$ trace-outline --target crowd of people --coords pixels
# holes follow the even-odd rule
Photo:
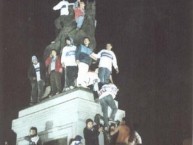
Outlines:
[[[123,120],[121,122],[115,121],[115,117],[118,109],[116,104],[114,100],[119,90],[113,81],[112,74],[112,69],[113,67],[118,74],[119,70],[117,63],[117,59],[115,54],[112,50],[113,46],[111,42],[107,42],[105,48],[97,53],[92,50],[94,49],[90,47],[90,37],[84,37],[81,44],[74,44],[73,38],[69,37],[65,37],[65,46],[57,50],[53,48],[50,52],[48,57],[41,63],[34,54],[31,59],[31,64],[28,71],[28,76],[31,83],[31,94],[30,105],[34,105],[40,102],[44,98],[49,97],[49,98],[64,92],[78,88],[84,88],[92,90],[95,95],[95,99],[98,100],[102,108],[103,116],[99,114],[96,115],[94,121],[90,118],[86,120],[86,126],[83,130],[84,137],[85,141],[85,145],[137,145],[142,144],[141,138],[137,132]],[[62,16],[69,15],[68,6],[73,5],[76,24],[77,24],[77,31],[81,28],[84,20],[85,10],[84,12],[85,2],[78,0],[74,3],[70,3],[64,0],[55,5],[53,9],[56,10],[60,10],[61,16],[57,19],[55,23],[57,29],[62,29]],[[41,144],[36,127],[32,127],[30,130],[30,135],[24,138],[29,141],[30,145],[39,145]],[[78,135],[70,141],[70,145],[78,145],[82,144],[81,140],[84,138]],[[99,143],[99,137],[101,134],[104,139],[104,143]],[[110,107],[112,111],[111,112],[110,117],[108,117],[108,107]],[[97,64],[96,68],[91,70],[91,64]],[[51,88],[50,92],[45,91],[47,87]],[[100,123],[102,119],[103,124]]]
[[[80,135],[76,135],[75,138],[70,139],[69,141],[69,145],[83,145],[83,140],[82,142],[83,138],[85,142],[85,145],[142,145],[142,139],[136,129],[134,129],[133,125],[129,124],[127,124],[124,118],[120,121],[111,122],[111,123],[108,129],[105,129],[103,125],[100,120],[101,118],[97,119],[99,118],[97,117],[102,117],[98,114],[96,114],[94,121],[91,119],[90,118],[85,121],[86,125],[83,131],[84,138]],[[42,145],[42,143],[41,139],[38,134],[37,128],[35,127],[31,127],[29,133],[29,135],[25,137],[25,141],[26,139],[29,143],[29,145]]]

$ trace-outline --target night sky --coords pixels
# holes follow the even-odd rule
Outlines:
[[[102,0],[98,0],[96,6],[96,17],[97,21],[96,36],[97,45],[96,52],[104,48],[105,42],[112,42],[114,47],[113,50],[117,56],[120,72],[117,76],[113,71],[113,77],[120,90],[117,98],[120,108],[126,111],[127,119],[134,123],[138,124],[139,130],[145,145],[181,145],[183,140],[191,137],[192,131],[192,0]],[[59,2],[57,0],[2,0],[0,3],[0,45],[0,103],[0,140],[2,145],[4,140],[8,140],[11,145],[15,144],[15,136],[11,129],[11,121],[16,118],[18,111],[27,107],[29,103],[31,86],[27,76],[27,71],[31,60],[31,56],[35,54],[42,60],[43,53],[46,46],[55,39],[55,33],[54,20],[59,16],[59,12],[52,11],[52,7]]]

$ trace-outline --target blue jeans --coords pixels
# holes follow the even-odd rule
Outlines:
[[[98,76],[99,76],[100,82],[104,84],[105,83],[109,83],[109,81],[111,73],[109,70],[109,69],[103,67],[99,67],[99,71]]]
[[[106,96],[101,99],[100,98],[100,102],[102,109],[104,120],[104,126],[107,127],[108,125],[108,106],[112,109],[111,116],[110,114],[110,119],[114,120],[115,118],[116,113],[118,109],[116,105],[112,96],[111,95],[107,95],[109,96]]]
[[[80,17],[76,18],[77,28],[81,28],[84,20],[84,16],[78,16]]]

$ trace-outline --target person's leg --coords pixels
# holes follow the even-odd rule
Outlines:
[[[104,126],[107,127],[108,127],[108,105],[107,105],[105,97],[99,100],[101,105],[102,110],[104,119]]]
[[[44,92],[44,90],[45,82],[43,80],[39,80],[41,81],[38,81],[38,103],[40,101],[42,96],[43,96]]]
[[[63,16],[59,16],[55,21],[55,26],[57,30],[61,30],[62,28],[62,20],[64,19]]]
[[[77,67],[75,66],[69,66],[68,76],[69,82],[69,88],[71,86],[75,86],[75,80],[77,77]]]
[[[108,105],[112,110],[110,117],[110,119],[112,119],[114,121],[116,113],[118,109],[112,96],[110,95],[109,95],[105,97]]]
[[[37,81],[32,81],[31,84],[31,96],[30,103],[32,104],[37,103],[37,90],[38,92],[37,87]]]
[[[85,82],[86,80],[89,67],[88,64],[87,64],[80,62],[78,65],[78,75],[77,82],[77,86],[80,85],[84,87],[86,87],[86,83]]]
[[[65,88],[71,87],[70,86],[70,66],[66,66],[65,71]]]
[[[104,83],[109,83],[110,79],[111,72],[108,70],[110,69],[104,68]]]
[[[55,95],[56,94],[56,90],[55,77],[55,71],[52,71],[50,74],[50,79],[51,91],[51,95]]]
[[[99,77],[101,83],[104,84],[105,82],[104,75],[105,77],[105,68],[101,67],[99,67],[98,77]]]
[[[82,16],[78,16],[80,17],[76,18],[77,28],[79,28],[79,30],[82,26],[84,19],[84,17]]]
[[[37,85],[37,81],[32,81],[31,84],[31,96],[30,103],[33,104],[37,103],[37,93],[38,89]]]
[[[55,71],[55,82],[57,90],[57,93],[61,93],[62,91],[61,79],[61,75],[63,74],[60,73]]]

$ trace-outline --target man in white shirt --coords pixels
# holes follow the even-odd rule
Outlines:
[[[66,23],[64,21],[64,17],[69,15],[69,6],[72,6],[70,5],[74,6],[74,3],[70,3],[66,0],[63,0],[61,1],[56,5],[53,7],[53,10],[60,10],[60,17],[56,19],[55,24],[56,28],[59,30],[63,28],[63,24]]]
[[[75,57],[76,47],[77,46],[73,45],[73,41],[72,38],[68,37],[65,39],[66,45],[62,50],[61,61],[61,63],[65,71],[65,85],[64,90],[73,89],[75,86],[75,80],[77,79],[78,69]]]
[[[100,59],[99,64],[99,75],[98,73],[100,80],[100,82],[104,84],[107,83],[109,83],[111,72],[112,74],[112,66],[114,67],[117,73],[119,73],[118,65],[117,64],[117,60],[115,55],[113,51],[111,50],[113,46],[112,45],[111,43],[107,43],[106,45],[106,49],[101,50],[97,55],[99,56],[96,56]]]

